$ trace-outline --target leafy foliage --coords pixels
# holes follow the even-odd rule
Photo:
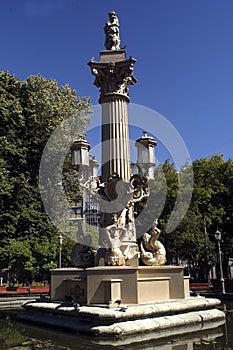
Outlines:
[[[231,159],[224,161],[222,154],[213,156],[194,161],[192,165],[194,174],[194,179],[193,194],[189,209],[183,219],[175,230],[169,233],[166,232],[166,226],[173,208],[177,194],[178,184],[178,174],[172,165],[167,160],[163,166],[167,187],[167,198],[164,209],[160,217],[160,226],[162,230],[161,239],[166,246],[168,263],[182,260],[186,260],[191,266],[201,266],[206,277],[212,258],[212,254],[215,249],[215,243],[214,234],[218,228],[222,234],[222,241],[221,245],[226,261],[233,253],[233,233],[232,229],[233,225],[233,163]],[[186,176],[187,167],[180,170],[180,176]],[[185,186],[182,190],[184,198],[187,189]],[[186,182],[188,187],[189,181]]]
[[[0,178],[1,182],[0,191],[0,213],[1,229],[0,233],[1,245],[0,249],[1,267],[9,267],[22,278],[42,276],[48,269],[57,265],[58,247],[57,238],[58,232],[46,215],[41,199],[38,185],[39,167],[43,150],[52,132],[59,125],[69,116],[77,114],[78,123],[84,129],[88,121],[87,113],[92,109],[88,98],[78,98],[76,92],[67,85],[59,87],[55,80],[48,80],[40,75],[32,76],[21,82],[14,76],[3,70],[0,74],[0,118],[1,122],[0,141]],[[71,244],[65,236],[63,243],[63,265],[70,264],[69,251]]]

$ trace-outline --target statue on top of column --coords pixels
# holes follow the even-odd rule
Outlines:
[[[105,48],[108,50],[118,50],[120,49],[120,45],[119,26],[119,21],[114,10],[108,13],[109,19],[106,23],[105,28],[104,26],[105,36]]]

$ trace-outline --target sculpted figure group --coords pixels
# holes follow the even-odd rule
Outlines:
[[[165,264],[166,260],[166,252],[162,243],[158,240],[160,233],[158,226],[158,220],[156,219],[153,224],[151,229],[143,234],[142,241],[139,248],[141,252],[138,251],[138,246],[130,243],[134,241],[133,237],[136,237],[135,222],[135,203],[139,202],[149,196],[148,185],[147,178],[139,175],[133,175],[129,183],[124,182],[116,173],[106,183],[101,183],[98,178],[96,187],[89,184],[91,194],[97,196],[102,214],[99,231],[101,249],[98,250],[96,260],[98,263],[102,257],[105,265],[118,266],[126,265],[127,261],[140,257],[143,264],[151,266],[157,266]],[[72,260],[75,266],[89,266],[93,263],[94,257],[87,245],[77,243],[73,251],[73,256]],[[84,186],[87,190],[89,185]],[[83,232],[79,229],[83,237]]]

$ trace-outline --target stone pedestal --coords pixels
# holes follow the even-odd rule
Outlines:
[[[81,304],[90,305],[99,305],[112,306],[118,298],[121,302],[127,304],[139,304],[159,301],[189,298],[189,279],[183,275],[183,267],[171,266],[161,266],[157,267],[141,266],[134,267],[130,266],[100,266],[96,267],[83,269],[77,268],[57,269],[51,270],[51,298],[53,301],[58,300],[65,300],[66,298],[75,300]]]

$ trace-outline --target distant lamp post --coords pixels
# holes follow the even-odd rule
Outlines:
[[[137,165],[138,167],[141,171],[142,175],[147,176],[148,176],[148,172],[151,167],[155,166],[156,162],[155,161],[155,154],[154,150],[157,143],[152,137],[147,136],[147,132],[143,130],[143,136],[139,138],[136,142],[136,146],[138,151],[137,154]]]
[[[63,267],[62,266],[62,249],[63,239],[62,235],[59,235],[58,237],[59,251],[59,268]]]
[[[220,267],[220,277],[222,292],[223,294],[227,293],[225,291],[225,283],[223,275],[222,257],[221,247],[220,245],[221,237],[221,233],[218,229],[215,234],[215,238],[217,242],[218,246],[219,263]]]

